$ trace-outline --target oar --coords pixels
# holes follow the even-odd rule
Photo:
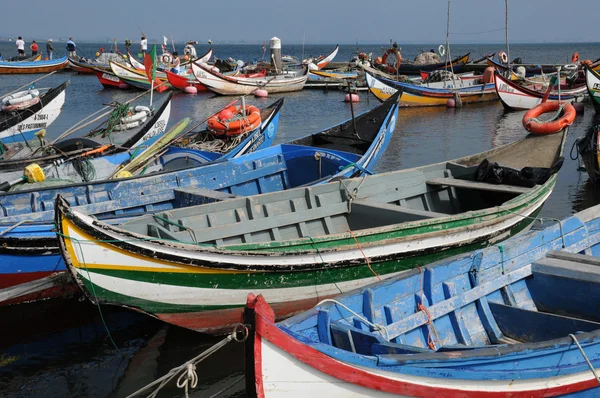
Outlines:
[[[22,86],[11,92],[7,94],[4,94],[3,97],[6,96],[13,94],[26,87],[28,87],[37,82],[59,71],[53,71],[29,83]]]
[[[47,171],[48,171],[53,167],[66,163],[71,162],[76,159],[80,159],[89,156],[99,153],[103,152],[114,146],[113,144],[108,144],[97,148],[71,157],[71,158],[64,160],[59,159],[59,160],[52,164],[43,168],[40,167],[41,174],[36,177],[40,180],[36,182],[41,182],[45,181],[45,176]],[[24,175],[16,180],[9,182],[7,181],[0,184],[0,191],[5,192],[11,189],[11,188],[28,180],[28,178]]]

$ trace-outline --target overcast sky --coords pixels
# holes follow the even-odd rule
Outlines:
[[[439,43],[445,41],[447,14],[447,0],[328,0],[322,1],[208,0],[129,0],[38,0],[16,1],[2,0],[2,22],[0,26],[0,37],[55,38],[72,36],[77,40],[104,40],[110,38],[139,40],[140,32],[139,25],[149,38],[173,37],[176,42],[187,40],[241,41],[258,42],[277,35],[285,43],[301,43],[306,33],[306,43],[320,44],[387,43],[391,39],[403,43]],[[597,34],[600,6],[597,0],[509,0],[509,37],[511,42],[599,42],[600,38]],[[451,5],[451,43],[477,43],[504,42],[504,0],[452,0]]]

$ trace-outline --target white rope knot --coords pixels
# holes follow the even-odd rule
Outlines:
[[[192,389],[196,387],[198,382],[198,377],[196,373],[196,366],[192,363],[188,363],[184,372],[179,377],[176,384],[178,388],[185,388],[185,394],[186,398],[188,398],[188,387],[192,388]]]

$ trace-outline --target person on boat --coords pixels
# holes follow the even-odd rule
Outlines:
[[[24,57],[25,55],[25,43],[20,35],[15,43],[16,46],[18,51],[18,56],[20,57]]]
[[[147,40],[145,36],[146,35],[142,35],[140,44],[140,48],[142,55],[144,58],[147,52]]]
[[[170,63],[169,64],[170,71],[173,73],[178,74],[180,73],[180,60],[177,52],[173,52],[172,55],[172,59]]]
[[[31,45],[30,46],[31,53],[32,57],[37,55],[39,50],[39,47],[35,40],[33,40]]]
[[[193,59],[197,59],[197,55],[196,50],[194,46],[195,42],[193,41],[189,41],[184,48],[184,54],[186,54]]]
[[[76,58],[76,45],[72,38],[73,37],[70,37],[66,44],[66,48],[69,54],[69,57],[74,58]]]
[[[54,47],[53,46],[53,40],[51,39],[49,39],[46,44],[46,50],[48,55],[48,59],[51,60],[53,59],[53,55],[54,51],[56,51]]]

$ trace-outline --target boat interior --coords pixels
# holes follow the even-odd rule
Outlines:
[[[536,188],[531,187],[487,183],[474,180],[474,175],[484,159],[514,168],[533,167],[549,167],[561,156],[565,133],[554,136],[529,136],[513,144],[480,154],[449,162],[412,169],[352,179],[251,197],[238,198],[234,190],[227,190],[214,194],[210,190],[193,188],[174,191],[185,202],[206,203],[211,196],[217,203],[176,209],[137,218],[121,226],[129,231],[162,239],[217,245],[238,245],[312,238],[382,227],[396,228],[415,226],[407,223],[438,218],[491,208],[501,205]],[[225,200],[220,196],[224,193],[229,194]]]
[[[379,283],[361,291],[348,293],[318,305],[314,310],[280,322],[279,327],[305,342],[324,345],[356,354],[377,357],[377,366],[392,366],[409,362],[437,360],[461,362],[479,357],[493,358],[512,352],[524,352],[533,348],[554,348],[559,344],[572,345],[569,334],[592,332],[591,338],[600,339],[600,288],[600,239],[598,219],[593,220],[594,225],[582,226],[581,221],[571,218],[561,227],[552,225],[543,238],[531,239],[522,236],[516,244],[505,247],[505,251],[487,249],[470,256],[460,256],[406,272],[397,278]],[[563,242],[567,242],[567,250],[540,252],[541,241],[560,250]]]

